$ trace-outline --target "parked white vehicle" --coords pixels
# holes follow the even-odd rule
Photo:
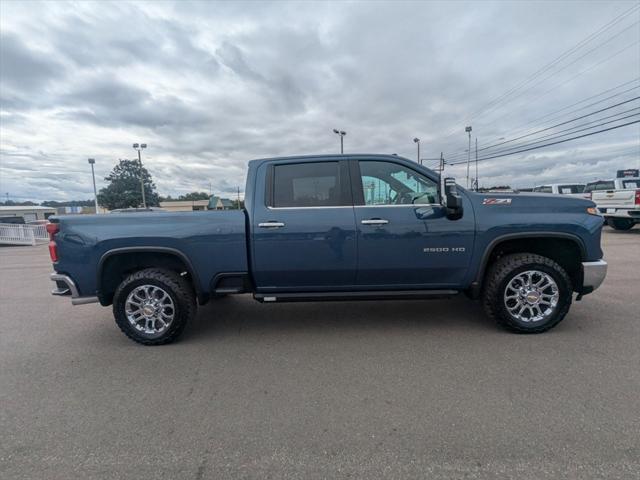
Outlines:
[[[573,183],[559,183],[557,184],[549,184],[536,186],[533,188],[533,192],[554,194],[562,195],[566,195],[571,197],[582,198],[589,198],[589,196],[584,194],[585,184]]]
[[[603,215],[609,225],[617,230],[630,230],[636,223],[640,223],[640,177],[624,177],[611,180],[600,181],[588,183],[585,189],[591,195],[591,199],[595,202],[599,212]]]

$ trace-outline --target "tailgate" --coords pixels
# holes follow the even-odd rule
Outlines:
[[[615,207],[620,208],[627,207],[625,208],[633,207],[635,202],[635,190],[611,190],[609,191],[595,191],[592,195],[592,199],[599,208],[606,207]]]

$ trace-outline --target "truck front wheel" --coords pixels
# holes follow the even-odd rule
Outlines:
[[[635,222],[630,219],[611,217],[607,219],[607,224],[616,230],[620,230],[624,231],[629,230],[634,227]]]
[[[485,278],[482,301],[486,314],[500,325],[516,333],[540,333],[550,329],[559,323],[566,316],[572,301],[572,286],[570,278],[562,267],[551,259],[536,254],[526,253],[518,253],[504,256],[496,261],[490,268]]]
[[[195,295],[191,286],[185,279],[173,271],[149,268],[136,272],[128,276],[118,287],[115,293],[113,303],[113,310],[116,323],[125,335],[139,343],[147,345],[158,345],[170,343],[178,338],[189,320],[194,317],[197,309]]]

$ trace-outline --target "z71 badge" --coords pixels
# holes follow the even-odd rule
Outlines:
[[[484,198],[483,201],[483,205],[509,205],[513,202],[511,198]]]

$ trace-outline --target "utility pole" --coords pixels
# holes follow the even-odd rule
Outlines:
[[[92,177],[93,183],[94,196],[95,206],[95,213],[99,215],[99,209],[97,197],[97,192],[96,188],[95,175],[94,169],[95,159],[89,157],[88,162],[91,166]]]
[[[420,164],[421,164],[420,153],[420,139],[416,137],[416,138],[413,139],[414,143],[416,143],[417,147],[417,163]]]
[[[441,152],[440,157],[440,174],[441,176],[444,170],[444,161],[443,152]]]
[[[332,129],[334,133],[339,135],[340,137],[340,153],[342,154],[344,153],[343,146],[343,139],[346,134],[346,131],[336,129]]]
[[[241,208],[240,199],[240,188],[238,185],[237,190],[237,200],[238,210],[242,209]]]
[[[471,143],[471,136],[472,126],[467,126],[464,131],[468,133],[468,158],[466,176],[466,187],[469,188],[470,184],[470,165]]]
[[[479,187],[478,172],[478,140],[476,135],[475,144],[475,168],[476,186],[475,191],[478,191]]]
[[[143,144],[134,143],[133,146],[134,149],[137,150],[140,169],[140,182],[141,186],[142,200],[143,208],[147,208],[146,204],[145,191],[144,185],[143,168],[141,158],[141,150],[146,148],[147,144],[143,143]]]

